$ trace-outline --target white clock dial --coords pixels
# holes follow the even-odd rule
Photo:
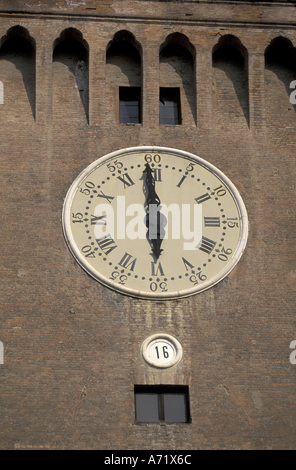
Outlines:
[[[160,333],[152,336],[146,339],[143,343],[141,349],[142,354],[145,360],[149,365],[160,368],[167,368],[177,364],[181,360],[182,356],[182,348],[180,343],[173,336],[165,334]]]
[[[86,168],[71,185],[65,200],[63,214],[63,227],[66,240],[73,255],[80,264],[90,275],[103,284],[122,293],[148,299],[173,299],[191,295],[209,288],[224,278],[237,263],[246,245],[248,229],[247,213],[241,197],[235,187],[223,173],[201,158],[183,151],[161,147],[135,147],[115,152],[99,159]]]

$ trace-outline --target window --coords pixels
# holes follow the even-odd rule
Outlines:
[[[187,386],[135,386],[135,401],[136,421],[139,423],[186,423],[190,422],[189,405],[189,394]]]
[[[181,116],[180,93],[180,88],[160,88],[160,100],[159,104],[160,124],[177,125],[181,124]]]
[[[119,87],[119,100],[120,104],[119,106],[120,122],[124,124],[134,124],[141,123],[141,111],[140,107],[141,99],[141,87]]]

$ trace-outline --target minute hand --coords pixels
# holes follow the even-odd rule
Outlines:
[[[155,180],[151,168],[147,162],[144,172],[146,175],[147,195],[146,206],[146,225],[148,228],[148,232],[147,237],[151,244],[154,256],[158,259],[162,251],[164,251],[160,248],[165,233],[163,229],[164,225],[161,219],[162,213],[161,215],[159,211],[161,202],[159,197],[156,192],[155,187]]]

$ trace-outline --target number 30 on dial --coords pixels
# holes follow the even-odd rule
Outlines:
[[[63,210],[63,228],[66,241],[74,257],[87,273],[104,285],[121,293],[147,299],[174,299],[192,295],[205,290],[219,282],[232,270],[239,260],[246,245],[248,230],[248,221],[245,206],[236,188],[222,172],[201,158],[187,152],[163,147],[134,147],[109,154],[95,161],[82,172],[72,184],[65,199]]]

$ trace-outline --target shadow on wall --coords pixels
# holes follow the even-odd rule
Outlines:
[[[242,113],[249,127],[249,101],[248,78],[248,57],[247,50],[237,38],[231,35],[226,35],[221,38],[218,44],[214,47],[213,52],[212,60],[214,72],[214,87],[219,95],[219,99],[223,101],[221,108],[225,117],[233,117],[235,120]],[[223,73],[228,79],[228,83],[223,77]],[[239,105],[240,109],[238,109],[236,103]],[[234,89],[235,96],[232,94]]]
[[[283,84],[286,91],[281,97],[281,101],[278,96],[278,112],[282,115],[287,113],[287,111],[292,111],[296,112],[296,108],[292,106],[289,98],[291,93],[290,83],[296,79],[296,50],[288,39],[282,37],[278,37],[271,41],[265,52],[265,74],[266,92],[267,96],[274,93],[273,87],[278,85],[274,81],[274,75]],[[267,106],[273,106],[271,99],[267,99]],[[277,86],[277,93],[280,93],[280,91]]]
[[[141,47],[135,39],[133,35],[127,31],[121,31],[116,33],[112,41],[108,44],[106,56],[107,70],[109,70],[110,75],[109,80],[118,86],[133,86],[142,87],[142,82]]]
[[[21,72],[23,82],[26,94],[26,97],[18,96],[17,105],[21,110],[23,103],[21,101],[28,100],[34,120],[35,118],[36,88],[35,59],[36,57],[35,50],[35,41],[31,37],[28,31],[24,28],[20,26],[15,26],[8,31],[6,35],[1,38],[0,61],[7,61],[14,65],[17,70]],[[18,85],[18,79],[16,75],[9,74],[11,75],[6,80],[11,84],[11,88]],[[14,100],[13,105],[17,102]]]
[[[195,70],[196,52],[194,47],[186,36],[180,33],[172,33],[166,38],[165,42],[161,45],[160,50],[159,62],[160,64],[160,87],[167,87],[171,88],[178,87],[184,95],[182,110],[183,121],[186,117],[187,121],[185,124],[196,123],[196,89]]]
[[[73,28],[69,28],[61,33],[60,37],[55,41],[53,51],[53,85],[55,94],[60,89],[59,103],[61,107],[68,108],[64,110],[67,115],[71,107],[75,106],[75,96],[78,90],[79,97],[87,122],[89,122],[89,48],[81,33]],[[56,69],[55,64],[63,64],[64,68],[59,68],[55,74]]]

